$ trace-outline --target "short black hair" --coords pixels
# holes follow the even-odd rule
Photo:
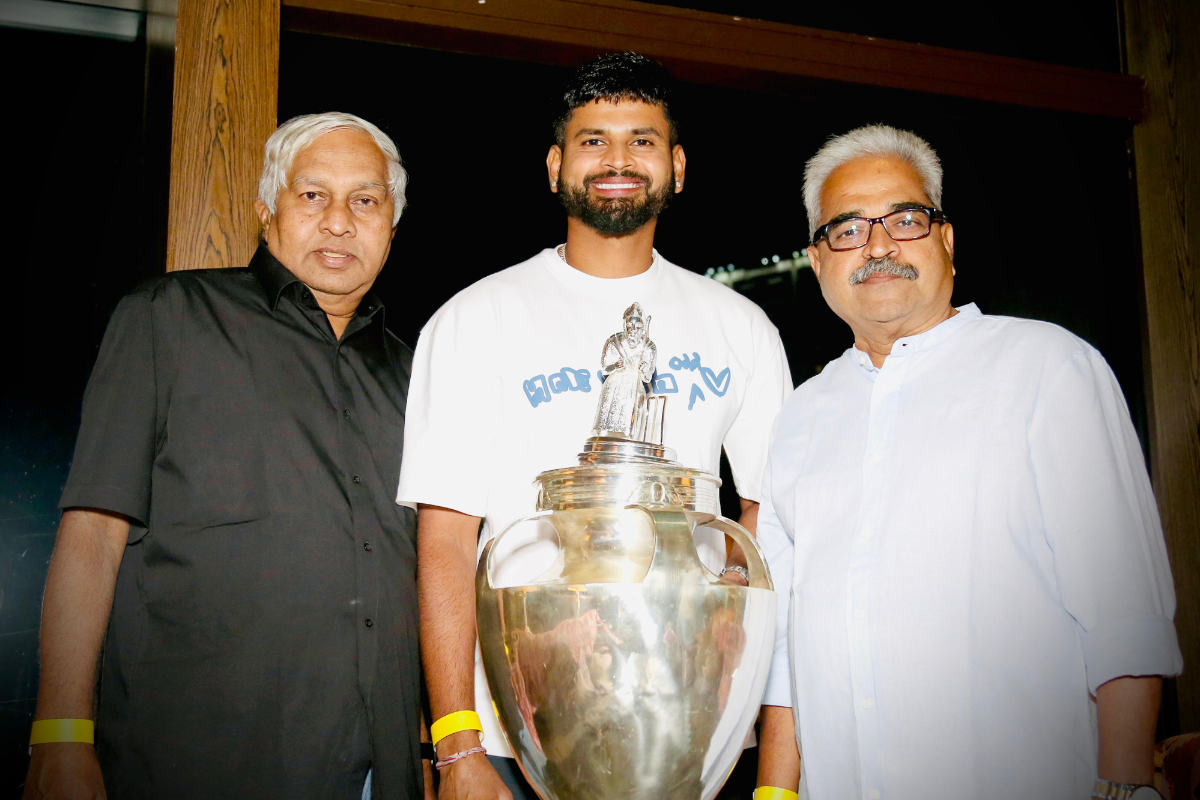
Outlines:
[[[669,125],[668,137],[672,146],[678,141],[678,125],[670,110],[670,102],[674,93],[674,81],[669,72],[658,62],[633,52],[604,54],[583,65],[575,72],[563,93],[560,105],[553,122],[554,140],[561,148],[565,143],[567,124],[574,110],[595,101],[638,101],[660,107]]]

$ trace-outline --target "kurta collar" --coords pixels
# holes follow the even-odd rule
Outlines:
[[[929,349],[943,342],[966,325],[982,317],[982,313],[974,302],[955,308],[958,313],[929,330],[913,336],[897,339],[892,348],[892,355],[905,355]],[[869,356],[852,345],[847,352],[847,356],[861,368],[871,374],[880,371],[873,364]]]

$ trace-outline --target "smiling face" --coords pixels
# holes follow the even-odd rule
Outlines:
[[[933,225],[930,234],[922,239],[898,242],[892,239],[880,224],[873,224],[868,244],[855,250],[833,251],[825,238],[807,250],[827,303],[857,334],[883,326],[903,337],[932,327],[948,315],[953,287],[953,228],[945,222]],[[822,224],[841,217],[876,218],[904,208],[933,205],[925,192],[918,172],[909,164],[895,157],[857,157],[831,172],[821,191]]]
[[[317,295],[324,308],[327,302],[355,304],[372,285],[386,260],[393,235],[393,201],[388,188],[388,162],[368,133],[344,128],[323,135],[296,156],[287,175],[288,185],[279,190],[273,215],[259,199],[256,203],[269,251]]]
[[[575,109],[567,123],[563,146],[553,145],[546,161],[553,190],[559,192],[568,214],[607,236],[623,236],[641,228],[664,210],[674,193],[681,191],[686,162],[682,146],[671,146],[669,124],[661,107],[634,100],[615,101],[597,100]]]

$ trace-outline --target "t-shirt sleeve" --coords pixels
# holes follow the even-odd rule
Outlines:
[[[781,407],[793,388],[786,355],[777,331],[764,317],[761,328],[756,336],[754,347],[753,372],[749,377],[739,411],[723,442],[738,494],[744,500],[759,501],[771,427]]]
[[[139,292],[122,299],[111,317],[84,395],[80,429],[69,474],[60,503],[61,508],[94,508],[118,513],[136,520],[143,528],[148,524],[151,500],[151,479],[159,427],[152,299],[149,293]]]
[[[1053,551],[1054,567],[1063,604],[1079,626],[1088,685],[1093,694],[1104,682],[1123,676],[1178,675],[1183,665],[1173,621],[1175,595],[1162,529],[1139,443],[1116,378],[1098,352],[1087,346],[1076,352],[1057,372],[1039,400],[1030,431],[1030,451],[1048,544]]]
[[[469,309],[453,300],[436,313],[422,331],[416,347],[406,409],[404,445],[396,503],[416,508],[418,504],[436,505],[481,518],[487,507],[490,463],[500,409],[498,382],[490,354],[496,333],[492,309]]]

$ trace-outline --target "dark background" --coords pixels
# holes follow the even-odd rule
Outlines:
[[[677,106],[689,166],[686,190],[661,219],[656,247],[673,262],[702,273],[717,265],[757,266],[760,258],[802,250],[808,235],[800,189],[803,163],[829,135],[878,121],[912,129],[930,141],[945,162],[944,206],[957,231],[956,303],[977,302],[983,311],[1057,321],[1096,345],[1114,367],[1145,443],[1137,221],[1127,144],[1129,123],[901,92],[829,85],[790,97],[684,85]],[[146,121],[146,43],[0,28],[0,62],[10,108],[5,189],[0,204],[16,247],[2,269],[14,339],[0,385],[0,798],[19,792],[37,683],[36,642],[41,593],[58,519],[56,504],[70,463],[82,392],[109,314],[121,294],[162,269],[164,173],[157,167]],[[333,109],[359,113],[394,137],[410,173],[409,203],[379,285],[391,328],[411,345],[431,312],[465,285],[565,239],[563,215],[546,186],[544,165],[553,99],[568,73],[562,68],[285,32],[281,50],[279,118]],[[1122,68],[1116,5],[1020,0],[964,16],[937,7],[888,3],[823,4],[689,0],[675,5],[1111,71]],[[851,345],[850,330],[826,309],[810,271],[795,283],[759,279],[739,287],[765,309],[782,332],[797,383]]]

